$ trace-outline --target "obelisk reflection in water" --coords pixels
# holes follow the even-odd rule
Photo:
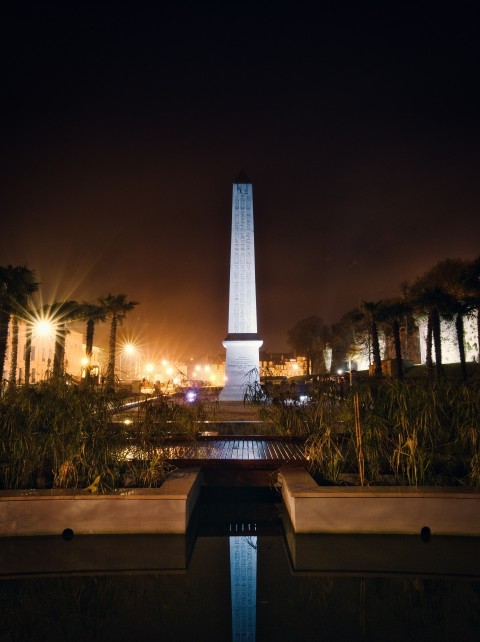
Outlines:
[[[230,524],[230,565],[231,587],[232,621],[232,642],[255,641],[256,635],[256,596],[257,574],[257,537],[255,524]]]

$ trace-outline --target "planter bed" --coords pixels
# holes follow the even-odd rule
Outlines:
[[[445,487],[379,487],[361,487],[319,486],[305,469],[281,467],[279,478],[282,486],[282,497],[296,533],[345,533],[368,534],[422,534],[428,538],[430,534],[480,536],[480,489],[472,489]]]
[[[160,488],[151,488],[119,489],[110,494],[90,494],[81,490],[56,489],[50,490],[20,490],[0,492],[0,536],[21,536],[67,534],[114,534],[132,534],[185,533],[200,491],[201,473],[199,467],[174,471]]]

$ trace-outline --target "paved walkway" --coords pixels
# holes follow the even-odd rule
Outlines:
[[[192,465],[198,465],[203,467],[242,468],[267,468],[274,469],[280,466],[305,466],[306,462],[302,444],[288,440],[271,438],[267,439],[262,437],[254,438],[222,438],[201,439],[194,442],[183,443],[165,447],[164,450],[167,457],[172,463],[179,466]]]

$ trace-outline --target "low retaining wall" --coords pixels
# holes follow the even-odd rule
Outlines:
[[[62,534],[66,529],[70,529],[76,534],[140,534],[185,533],[200,491],[200,468],[175,470],[158,489],[120,489],[110,494],[91,494],[77,490],[39,490],[5,491],[0,492],[0,536],[33,536]]]
[[[367,534],[420,534],[423,528],[429,529],[426,534],[480,536],[480,490],[445,487],[320,487],[305,469],[285,468],[280,470],[279,480],[282,486],[282,495],[294,529],[295,533],[344,533]]]

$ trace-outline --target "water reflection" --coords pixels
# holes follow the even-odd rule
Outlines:
[[[230,583],[232,611],[232,642],[255,641],[256,623],[256,597],[257,575],[257,536],[249,533],[256,533],[256,524],[241,524],[230,525],[229,547],[230,551]]]
[[[248,515],[249,523],[213,505],[208,520],[201,523],[195,537],[159,536],[75,537],[67,543],[61,537],[5,539],[0,541],[0,640],[38,642],[101,640],[105,642],[169,640],[194,642],[241,640],[304,642],[356,640],[378,642],[480,640],[480,543],[478,538],[432,538],[428,544],[415,537],[294,536],[287,523],[278,523],[278,507],[267,506]],[[262,521],[266,510],[272,513]]]

